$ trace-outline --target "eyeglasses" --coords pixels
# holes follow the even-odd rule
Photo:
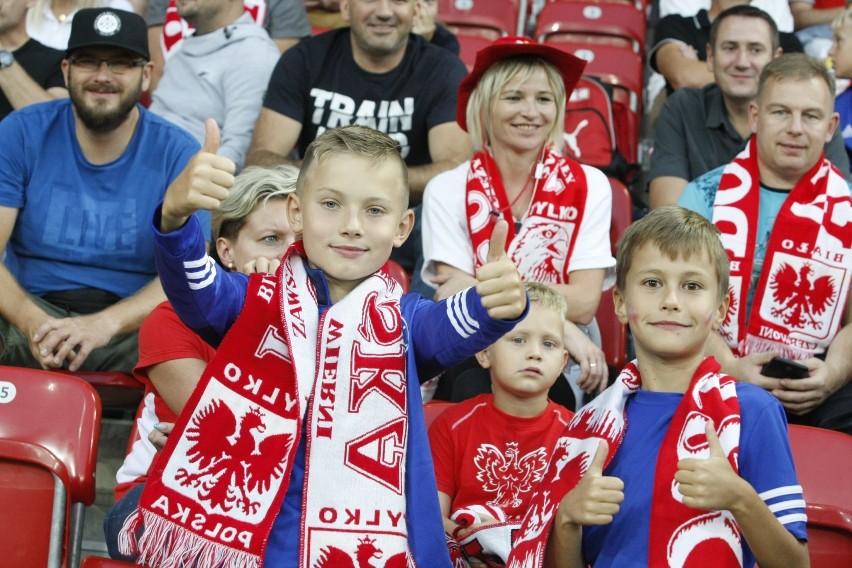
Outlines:
[[[105,63],[110,71],[114,74],[124,74],[137,67],[144,67],[148,62],[143,59],[120,58],[110,59],[105,59],[90,57],[71,57],[67,59],[71,64],[87,72],[96,72],[101,69],[101,64]]]

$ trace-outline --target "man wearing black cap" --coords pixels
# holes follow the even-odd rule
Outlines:
[[[5,265],[0,265],[0,363],[32,367],[131,371],[136,361],[136,333],[143,318],[165,298],[155,273],[149,224],[156,204],[199,147],[188,133],[153,115],[136,103],[142,90],[147,88],[151,72],[145,22],[138,15],[118,9],[83,9],[76,14],[62,68],[71,98],[41,103],[13,112],[0,123],[0,252],[6,251]]]

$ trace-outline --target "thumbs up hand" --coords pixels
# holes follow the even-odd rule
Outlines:
[[[206,132],[204,144],[199,152],[191,158],[186,167],[167,189],[163,202],[160,229],[164,232],[171,232],[183,226],[189,216],[201,209],[216,210],[227,196],[230,188],[234,182],[234,174],[236,167],[233,161],[228,158],[216,155],[220,142],[220,133],[218,124],[210,117],[205,124]]]
[[[508,223],[502,219],[496,223],[490,239],[490,246],[487,258],[487,263],[480,268],[477,274],[478,283],[476,289],[481,298],[482,304],[487,310],[490,317],[497,319],[510,320],[518,318],[525,311],[527,300],[526,292],[516,267],[506,254],[505,249],[508,232]]]
[[[691,508],[707,510],[732,510],[751,486],[733,470],[717,435],[713,421],[708,419],[705,430],[709,448],[709,457],[705,459],[689,458],[680,460],[677,465],[678,469],[674,478],[679,484],[678,490],[683,496],[683,503]]]
[[[598,447],[590,466],[580,481],[562,500],[559,505],[558,520],[560,524],[585,525],[602,525],[611,523],[615,514],[620,510],[620,505],[624,499],[624,485],[622,480],[616,477],[602,475],[608,452],[608,443],[604,440],[600,440]]]

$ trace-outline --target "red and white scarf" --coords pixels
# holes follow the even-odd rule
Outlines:
[[[797,360],[825,352],[840,327],[852,276],[852,205],[849,187],[841,173],[823,156],[811,170],[804,175],[792,190],[779,211],[769,238],[763,266],[756,287],[750,311],[746,314],[746,304],[751,283],[758,232],[760,186],[755,135],[745,149],[724,169],[714,201],[712,221],[721,232],[721,239],[730,259],[730,306],[720,330],[728,345],[742,356],[753,352],[778,351],[785,357]]]
[[[138,544],[139,563],[163,567],[191,565],[242,567],[261,567],[268,536],[287,490],[303,422],[307,421],[306,468],[302,508],[300,566],[333,565],[373,547],[386,558],[397,557],[405,566],[409,561],[404,483],[407,446],[407,407],[402,317],[399,305],[401,289],[383,268],[320,316],[315,290],[303,265],[301,242],[291,247],[277,275],[251,276],[245,306],[211,361],[175,427],[140,500],[140,513],[127,520],[121,544],[126,554],[135,552],[133,538],[141,521],[146,528]]]
[[[579,163],[562,155],[552,148],[546,148],[534,176],[532,198],[517,235],[514,223],[510,222],[507,240],[507,253],[517,267],[523,280],[551,284],[568,282],[569,263],[583,217],[588,192],[585,175]],[[511,205],[499,174],[497,166],[489,152],[482,150],[471,159],[466,186],[466,201],[468,225],[473,246],[475,272],[487,261],[489,240],[494,226],[504,211],[511,220]]]
[[[719,373],[719,364],[709,356],[698,367],[687,390],[673,416],[658,453],[651,513],[648,566],[684,566],[688,559],[693,566],[742,566],[741,532],[728,511],[708,512],[684,506],[674,477],[679,460],[687,458],[707,458],[710,452],[705,430],[706,421],[713,418],[723,450],[736,472],[740,431],[739,403],[733,378]],[[639,371],[634,361],[623,370],[613,385],[578,412],[569,423],[562,438],[558,441],[546,473],[534,495],[507,563],[508,568],[539,568],[543,563],[547,540],[560,500],[577,484],[588,469],[602,438],[609,443],[609,451],[604,467],[608,466],[618,449],[626,433],[626,401],[641,385]]]

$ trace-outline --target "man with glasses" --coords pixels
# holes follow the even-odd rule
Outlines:
[[[200,146],[188,133],[143,109],[137,102],[151,75],[145,22],[139,15],[117,9],[82,9],[75,16],[62,70],[71,98],[36,104],[14,112],[0,123],[0,256],[5,252],[4,264],[0,264],[0,364],[32,367],[131,371],[137,358],[136,332],[144,317],[165,298],[156,275],[149,225],[155,206]]]

